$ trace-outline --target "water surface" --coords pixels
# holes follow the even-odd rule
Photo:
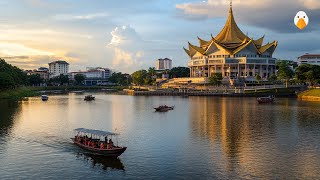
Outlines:
[[[72,94],[51,96],[47,102],[42,102],[38,96],[24,101],[17,102],[9,101],[0,101],[0,169],[1,179],[74,179],[89,178],[143,179],[147,178],[160,179],[232,179],[236,178],[249,179],[257,178],[270,179],[320,179],[320,102],[304,102],[293,99],[277,99],[275,104],[258,105],[254,98],[186,97],[142,97],[101,94],[95,94],[97,101],[89,102],[83,101],[84,94],[80,95]],[[73,129],[81,127],[119,132],[121,136],[115,142],[128,147],[127,151],[117,159],[103,159],[88,154],[71,143],[70,137],[74,136]],[[163,104],[175,105],[175,110],[164,113],[154,112],[153,107]]]

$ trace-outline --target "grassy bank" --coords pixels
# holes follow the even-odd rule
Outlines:
[[[252,90],[248,90],[244,93],[247,95],[263,96],[268,95],[273,95],[281,97],[285,97],[287,96],[294,97],[292,96],[296,97],[295,90],[287,88],[278,88],[276,89],[266,89]]]
[[[31,87],[22,87],[20,88],[14,89],[2,91],[0,91],[0,99],[19,99],[25,97],[29,97],[38,95],[38,93]]]
[[[320,89],[312,89],[305,91],[299,94],[298,96],[300,97],[307,96],[320,97]]]

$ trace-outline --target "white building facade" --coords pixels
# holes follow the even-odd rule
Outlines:
[[[298,57],[297,61],[299,65],[302,64],[318,65],[320,66],[320,54],[307,54],[303,55],[299,57]]]
[[[65,61],[58,60],[60,61],[56,61],[49,63],[49,76],[50,78],[60,76],[60,74],[67,74],[69,71],[69,63],[68,63]]]
[[[68,74],[70,80],[74,80],[75,75],[80,74],[84,75],[85,77],[85,79],[84,84],[88,86],[95,85],[108,85],[108,79],[111,75],[112,73],[110,69],[106,68],[97,67],[97,68],[88,67],[87,66],[86,71],[72,72]]]

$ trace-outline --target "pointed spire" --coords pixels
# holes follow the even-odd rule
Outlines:
[[[240,29],[236,23],[233,15],[232,6],[232,1],[230,0],[230,8],[228,18],[224,27],[221,32],[217,35],[215,39],[220,42],[224,44],[232,43],[231,44],[237,43],[241,43],[245,38],[249,39],[251,38],[247,38],[247,37]]]

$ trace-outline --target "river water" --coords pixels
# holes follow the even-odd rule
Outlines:
[[[320,102],[305,102],[294,99],[277,99],[274,104],[259,105],[254,98],[190,97],[143,97],[105,94],[101,93],[94,94],[96,100],[92,102],[83,101],[84,94],[79,95],[71,93],[67,95],[50,96],[48,102],[42,102],[39,96],[18,102],[10,101],[0,101],[0,179],[104,179],[108,178],[123,179],[255,179],[320,179]],[[104,159],[90,155],[73,144],[70,139],[76,134],[72,130],[79,127],[115,131],[122,135],[113,141],[129,148],[117,159]],[[175,110],[162,113],[154,112],[153,107],[164,104],[175,105]]]

